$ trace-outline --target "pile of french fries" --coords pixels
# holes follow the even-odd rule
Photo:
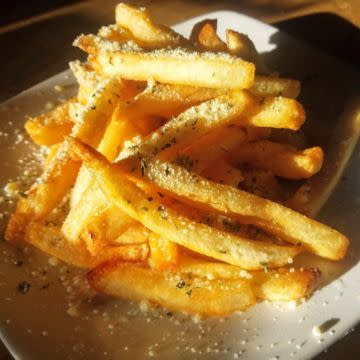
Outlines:
[[[97,35],[80,35],[73,44],[88,53],[87,63],[71,62],[70,67],[79,84],[78,95],[48,113],[27,120],[25,127],[33,142],[49,148],[42,175],[20,199],[7,227],[6,239],[15,243],[25,241],[70,264],[89,269],[87,278],[91,286],[100,292],[133,300],[146,300],[172,310],[209,315],[225,315],[248,308],[259,300],[280,301],[298,300],[311,295],[320,272],[314,268],[293,268],[293,259],[304,250],[330,260],[340,260],[346,253],[349,241],[343,234],[296,211],[297,187],[320,171],[323,161],[323,150],[319,147],[300,149],[296,146],[299,129],[305,121],[305,111],[296,98],[300,91],[299,81],[272,76],[247,35],[231,30],[226,31],[226,43],[216,34],[216,20],[205,20],[195,25],[189,39],[154,21],[146,10],[121,3],[116,6],[116,24],[101,28]],[[289,141],[285,143],[274,142],[274,134],[285,132]]]

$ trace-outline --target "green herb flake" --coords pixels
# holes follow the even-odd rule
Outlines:
[[[26,281],[23,281],[18,284],[17,289],[21,294],[25,294],[30,290],[31,286],[31,284],[30,283]]]
[[[186,284],[184,280],[182,280],[180,281],[176,284],[176,286],[179,290],[180,289],[184,287],[185,287]]]

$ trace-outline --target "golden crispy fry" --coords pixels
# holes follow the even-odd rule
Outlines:
[[[257,73],[265,74],[269,72],[263,60],[258,53],[254,44],[248,36],[230,29],[226,30],[226,40],[228,51],[232,54],[243,58],[256,64]]]
[[[217,26],[217,19],[205,19],[195,24],[193,27],[189,38],[190,40],[195,46],[198,45],[199,39],[199,34],[203,28],[205,24],[211,24],[211,25],[216,32]]]
[[[318,147],[309,148],[304,150],[298,150],[291,146],[277,143],[265,140],[242,144],[229,155],[233,163],[237,165],[245,163],[254,167],[271,171],[278,176],[290,179],[304,179],[309,178],[320,171],[323,161],[324,155],[322,149]]]
[[[91,68],[88,64],[82,63],[78,60],[69,63],[69,66],[79,85],[79,87],[77,99],[81,104],[86,105],[91,96],[94,92],[99,82],[101,81],[98,75]]]
[[[147,244],[137,244],[117,246],[104,246],[101,251],[96,256],[92,255],[82,243],[76,244],[69,242],[62,234],[59,226],[47,225],[41,222],[31,222],[28,227],[26,233],[26,241],[50,255],[60,259],[67,263],[84,268],[92,268],[104,262],[119,259],[126,261],[143,261],[147,258],[149,251]]]
[[[206,133],[210,130],[214,130],[223,126],[236,124],[246,126],[275,127],[282,127],[298,129],[304,121],[305,115],[302,106],[294,100],[283,98],[266,98],[262,104],[253,96],[243,91],[239,91],[213,99],[191,108],[171,120],[138,145],[130,143],[119,155],[118,159],[120,160],[136,154],[155,155],[164,150],[172,147],[181,145],[183,147],[192,143],[193,140]]]
[[[268,76],[264,76],[256,75],[254,83],[250,90],[253,94],[264,97],[269,96],[281,96],[295,99],[299,96],[301,87],[298,80]]]
[[[151,194],[151,202],[149,196],[124,177],[116,165],[110,165],[105,158],[88,147],[72,139],[72,151],[73,155],[80,158],[98,182],[100,187],[107,198],[129,215],[133,217],[154,232],[170,240],[199,253],[248,269],[258,269],[262,267],[261,263],[266,262],[269,267],[285,265],[290,257],[292,258],[302,251],[301,247],[279,246],[271,243],[259,242],[224,232],[192,220],[163,205],[160,195]]]
[[[71,118],[69,111],[70,107],[77,99],[72,99],[58,106],[53,110],[34,118],[30,118],[26,121],[25,126],[26,131],[34,142],[39,145],[44,145],[48,146],[62,142],[65,136],[69,135],[74,124],[74,119]]]
[[[216,32],[216,28],[210,23],[205,23],[199,33],[198,37],[198,41],[197,41],[200,46],[201,49],[208,51],[221,52],[225,52],[226,50],[226,45],[219,37]]]
[[[175,243],[166,239],[165,238],[154,233],[152,233],[149,238],[149,242],[150,250],[151,255],[149,261],[152,268],[162,271],[166,270],[170,270],[176,267],[179,261],[179,246]]]
[[[320,273],[317,269],[307,269],[290,271],[287,267],[277,270],[267,270],[264,263],[265,271],[248,272],[238,267],[232,265],[216,262],[211,262],[207,260],[196,258],[186,255],[182,255],[177,270],[178,273],[186,273],[195,276],[210,279],[245,279],[250,283],[255,295],[259,299],[273,301],[282,301],[299,300],[310,295],[315,286]]]
[[[281,301],[300,300],[310,295],[315,288],[320,273],[318,269],[312,269],[296,270],[293,272],[283,268],[278,270],[265,272],[257,272],[254,276],[252,283],[257,298],[265,300],[276,301]]]
[[[148,11],[143,8],[137,8],[125,3],[119,3],[116,7],[116,21],[117,25],[129,30],[134,37],[135,41],[139,43],[140,45],[153,48],[163,48],[185,46],[189,45],[189,41],[185,38],[168,27],[154,23]]]
[[[236,280],[214,280],[210,281],[205,279],[189,277],[185,275],[181,277],[152,270],[138,264],[115,261],[101,265],[88,273],[88,280],[91,286],[97,291],[111,295],[118,296],[131,300],[140,301],[144,299],[172,310],[198,314],[214,315],[215,316],[226,315],[238,310],[244,310],[255,303],[255,298],[251,289],[248,283],[242,279]]]
[[[32,220],[38,220],[42,219],[52,211],[70,189],[74,182],[80,166],[80,163],[69,157],[67,151],[67,143],[63,143],[58,150],[56,155],[45,170],[40,178],[27,193],[25,198],[24,196],[18,201],[15,213],[11,217],[6,230],[6,239],[10,241],[20,241],[24,240],[24,234],[28,223]]]
[[[320,256],[334,260],[340,259],[345,255],[349,242],[347,238],[337,231],[325,225],[321,224],[279,204],[229,186],[217,184],[190,173],[186,169],[173,164],[151,159],[142,168],[145,175],[158,186],[178,196],[189,198],[193,201],[223,212],[237,216],[242,222],[255,225],[270,233],[295,244],[302,244],[310,251]]]
[[[254,65],[239,58],[226,54],[219,54],[207,52],[200,53],[178,48],[177,50],[165,49],[144,52],[141,48],[135,46],[129,50],[129,44],[123,45],[112,43],[92,35],[82,35],[75,40],[74,45],[94,55],[88,59],[98,73],[108,77],[118,76],[128,79],[142,81],[150,79],[164,83],[216,88],[229,88],[244,89],[252,86],[254,79]]]

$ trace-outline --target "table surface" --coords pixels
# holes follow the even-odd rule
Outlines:
[[[1,73],[0,102],[1,102],[26,89],[67,68],[68,61],[83,56],[80,51],[71,46],[72,41],[79,33],[93,32],[104,24],[114,22],[114,5],[119,1],[107,0],[94,0],[73,2],[29,17],[25,16],[8,23],[0,22],[0,46],[1,52],[0,63]],[[201,0],[195,1],[176,0],[168,1],[164,0],[150,1],[141,0],[132,3],[150,8],[157,21],[169,25],[212,11],[224,9],[239,11],[269,23],[276,23],[280,28],[313,43],[324,50],[360,68],[359,55],[355,50],[360,40],[360,0],[230,0],[220,1]],[[351,358],[359,358],[360,326],[315,359],[320,360],[335,360],[346,354],[351,354]],[[0,360],[11,359],[11,357],[0,342]],[[309,24],[309,20],[312,25],[317,24],[317,36],[311,31],[306,32],[305,23]],[[332,41],[334,36],[338,36],[340,30],[343,41]],[[337,47],[333,44],[342,44],[344,47]]]

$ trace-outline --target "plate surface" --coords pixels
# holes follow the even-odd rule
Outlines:
[[[54,265],[46,256],[31,248],[17,249],[0,240],[2,259],[0,266],[0,325],[1,337],[16,358],[31,359],[45,358],[58,359],[140,359],[153,356],[165,359],[267,359],[310,359],[342,336],[360,320],[360,268],[359,264],[360,250],[357,244],[360,232],[360,171],[356,164],[359,160],[359,147],[357,147],[342,180],[319,216],[322,221],[344,232],[350,237],[352,244],[346,260],[338,264],[307,256],[303,261],[319,267],[324,275],[321,287],[311,299],[295,308],[287,304],[260,304],[246,312],[224,319],[201,320],[160,310],[148,311],[144,303],[142,307],[119,300],[112,301],[96,296],[81,285],[83,273],[64,264]],[[179,24],[173,28],[185,35],[189,35],[192,25],[203,18],[218,18],[218,30],[222,36],[226,28],[232,28],[248,34],[274,70],[280,70],[282,76],[292,76],[303,82],[302,98],[310,123],[314,118],[322,124],[322,131],[317,133],[307,130],[312,142],[323,144],[333,130],[340,113],[359,82],[359,77],[353,69],[281,33],[275,28],[234,12],[223,11],[211,13]],[[60,102],[75,93],[76,85],[70,73],[66,71],[18,95],[0,107],[0,154],[1,158],[0,185],[4,186],[24,172],[24,168],[36,167],[32,153],[35,147],[29,143],[22,130],[25,116],[38,114],[53,103]],[[334,319],[332,328],[320,337],[312,336],[312,327],[330,319]],[[7,213],[14,204],[3,194],[0,205],[4,215],[3,227],[6,221]],[[18,284],[26,280],[31,286],[26,295],[18,291]],[[64,90],[57,92],[54,85],[61,85]],[[31,179],[26,174],[25,181]]]

